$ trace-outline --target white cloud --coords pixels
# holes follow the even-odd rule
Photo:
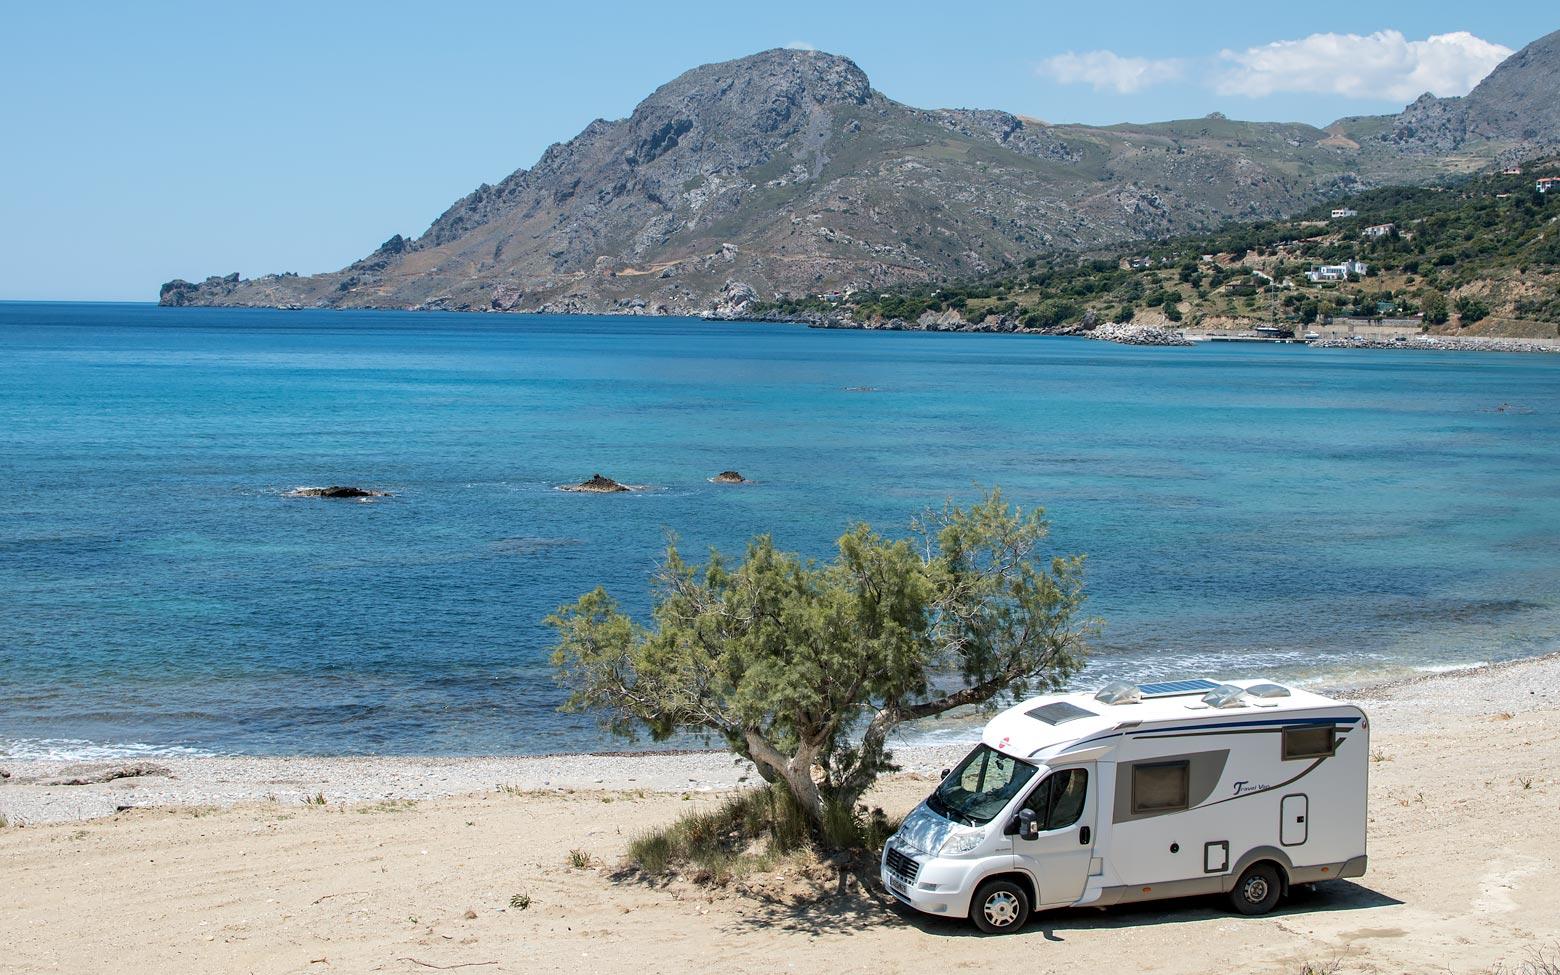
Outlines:
[[[800,40],[793,40],[784,45],[785,49],[801,51],[818,51],[817,47],[809,42]]]
[[[1239,51],[1223,50],[1219,56],[1228,66],[1213,77],[1213,88],[1221,94],[1262,97],[1279,92],[1331,94],[1355,98],[1406,102],[1427,91],[1442,96],[1465,94],[1513,51],[1467,32],[1447,33],[1413,41],[1394,29],[1367,35],[1320,33],[1297,40],[1280,41]]]
[[[1046,59],[1037,68],[1038,73],[1065,84],[1089,84],[1096,90],[1126,94],[1183,77],[1185,64],[1179,59],[1153,59],[1121,56],[1107,49],[1085,52],[1069,52]]]

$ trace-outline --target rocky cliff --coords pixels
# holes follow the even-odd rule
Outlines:
[[[1552,139],[1560,127],[1555,118],[1556,37],[1552,35],[1514,56],[1465,99],[1430,100],[1389,119],[1346,120],[1326,131],[1304,125],[1237,122],[1222,118],[1103,128],[1047,124],[997,111],[915,109],[876,92],[854,62],[826,53],[776,50],[689,71],[652,93],[624,120],[594,122],[572,140],[550,147],[536,164],[461,198],[417,238],[394,235],[371,254],[337,272],[315,275],[220,276],[163,285],[162,304],[740,315],[751,300],[973,274],[1043,251],[1095,246],[1277,215],[1359,186],[1475,168],[1499,151]],[[1424,136],[1430,114],[1456,136]],[[1544,92],[1526,87],[1538,76],[1550,79]]]

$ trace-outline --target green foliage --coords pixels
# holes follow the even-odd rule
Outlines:
[[[1364,285],[1395,276],[1424,276],[1424,287],[1454,293],[1474,282],[1516,273],[1560,276],[1560,193],[1537,194],[1532,187],[1535,174],[1556,171],[1556,160],[1534,164],[1526,176],[1481,175],[1434,187],[1383,187],[1325,203],[1297,219],[1228,225],[1216,231],[1136,244],[1110,255],[1054,254],[1030,257],[1019,265],[972,280],[911,283],[832,304],[809,298],[772,303],[774,313],[842,312],[863,321],[885,318],[916,319],[923,311],[970,308],[967,318],[1004,313],[1032,328],[1053,327],[1081,320],[1089,312],[1106,319],[1122,306],[1167,308],[1169,303],[1188,302],[1190,314],[1261,314],[1257,304],[1243,299],[1258,298],[1268,286],[1237,261],[1254,254],[1273,276],[1313,298],[1330,291],[1340,295],[1340,309],[1354,308]],[[1488,313],[1560,324],[1560,299],[1532,298],[1532,289],[1522,289],[1508,308],[1493,294]],[[1337,264],[1355,257],[1370,266],[1363,280],[1355,274],[1346,282],[1313,284],[1302,273],[1314,264]],[[1327,220],[1330,208],[1345,203],[1361,211],[1360,219]],[[1395,229],[1381,237],[1362,237],[1364,226],[1391,222]],[[1292,321],[1300,321],[1303,303],[1286,309]],[[1201,262],[1203,254],[1219,255],[1218,262]],[[1539,278],[1540,285],[1552,285],[1554,278]]]
[[[1455,307],[1460,320],[1463,325],[1473,324],[1487,317],[1490,313],[1489,305],[1480,300],[1467,295],[1459,297],[1456,301]]]
[[[1427,324],[1438,325],[1443,324],[1449,320],[1448,304],[1444,295],[1437,291],[1426,291],[1421,293],[1420,306]]]
[[[991,707],[999,695],[1055,689],[1081,666],[1092,624],[1078,618],[1084,597],[1081,557],[1035,558],[1048,530],[1042,511],[1022,512],[994,491],[967,510],[948,505],[912,522],[910,538],[890,540],[859,524],[838,539],[836,558],[825,564],[777,550],[768,535],[753,539],[739,565],[714,552],[704,566],[690,565],[672,545],[652,581],[654,602],[649,626],[633,621],[600,587],[547,618],[559,635],[552,662],[571,695],[566,708],[598,712],[611,730],[628,737],[643,729],[659,741],[685,731],[714,735],[755,765],[767,782],[783,782],[816,829],[823,830],[830,803],[850,809],[881,772],[892,767],[885,739],[900,724],[966,706]]]
[[[512,895],[509,901],[510,908],[522,911],[528,909],[532,902],[530,895],[526,893],[517,893]]]

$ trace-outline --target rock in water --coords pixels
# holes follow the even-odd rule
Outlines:
[[[711,479],[714,483],[725,484],[738,484],[747,483],[747,479],[737,471],[731,470],[727,470],[719,473]]]
[[[627,492],[632,490],[625,485],[612,479],[596,473],[588,480],[575,485],[566,485],[559,488],[565,491],[591,493],[616,493]]]
[[[389,492],[352,486],[344,486],[335,485],[327,487],[300,487],[289,492],[289,496],[337,499],[360,499],[391,496]]]

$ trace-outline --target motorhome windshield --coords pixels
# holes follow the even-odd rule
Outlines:
[[[981,744],[974,749],[943,781],[927,802],[932,811],[950,820],[967,825],[982,825],[991,822],[1036,773],[1036,767]]]

